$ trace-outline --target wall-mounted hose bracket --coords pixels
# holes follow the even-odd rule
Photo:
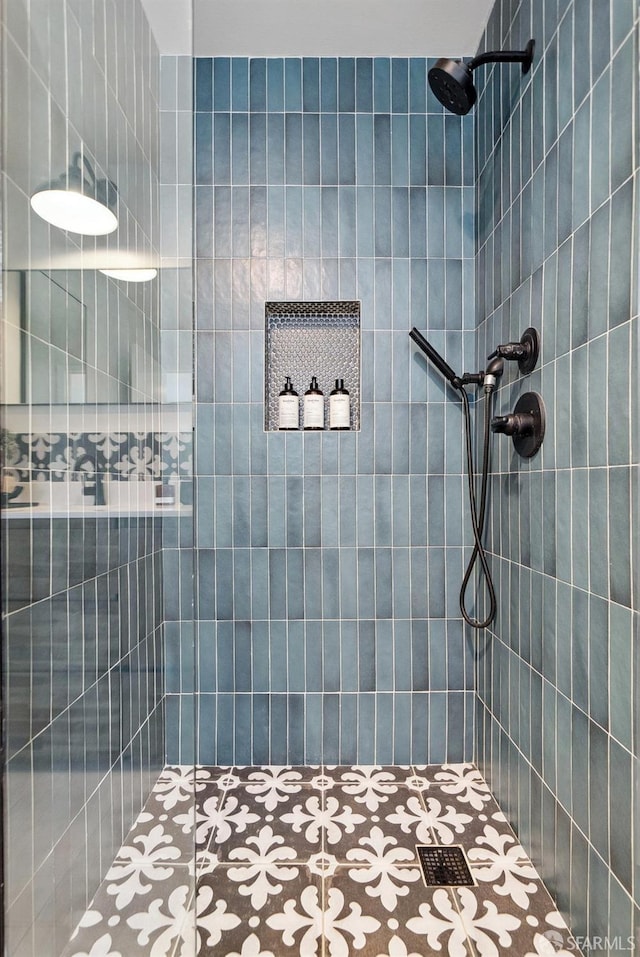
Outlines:
[[[529,327],[523,333],[519,342],[511,342],[499,345],[496,349],[488,358],[500,357],[507,360],[514,360],[518,362],[519,371],[523,374],[528,374],[533,371],[539,358],[540,344],[539,334],[535,328]]]

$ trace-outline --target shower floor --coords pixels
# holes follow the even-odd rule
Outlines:
[[[74,935],[65,957],[205,957],[283,957],[289,955],[328,957],[419,957],[436,953],[462,957],[534,957],[577,952],[565,924],[477,769],[469,764],[400,767],[196,767],[166,767]],[[462,845],[476,886],[426,887],[419,864],[415,845]]]

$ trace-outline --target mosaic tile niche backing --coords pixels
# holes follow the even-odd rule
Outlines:
[[[314,375],[328,407],[329,394],[338,378],[343,380],[350,397],[351,429],[357,431],[360,426],[360,304],[356,302],[312,302],[278,303],[266,302],[265,307],[266,329],[265,380],[265,429],[278,430],[278,397],[287,376],[291,378],[294,390],[302,397]],[[325,422],[328,428],[328,409],[325,409]]]

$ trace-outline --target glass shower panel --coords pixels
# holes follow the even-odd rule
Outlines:
[[[2,21],[2,323],[0,437],[0,519],[2,538],[2,687],[5,735],[3,832],[5,952],[10,957],[120,952],[128,957],[150,953],[149,906],[158,897],[166,914],[173,891],[183,901],[171,927],[176,941],[188,931],[188,915],[194,899],[192,811],[193,807],[193,694],[191,408],[191,265],[164,247],[160,211],[167,150],[161,151],[161,57],[140,0],[11,0],[0,6]],[[183,815],[180,843],[152,830],[179,815]],[[83,202],[116,228],[103,233],[81,216]],[[190,86],[183,91],[184,113],[190,112]]]

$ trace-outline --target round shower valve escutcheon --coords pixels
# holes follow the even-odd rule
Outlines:
[[[491,432],[503,433],[512,437],[515,450],[521,456],[525,458],[532,458],[541,447],[544,438],[546,417],[544,404],[541,396],[533,391],[524,394],[518,399],[513,413],[503,416],[494,417],[491,422]]]

